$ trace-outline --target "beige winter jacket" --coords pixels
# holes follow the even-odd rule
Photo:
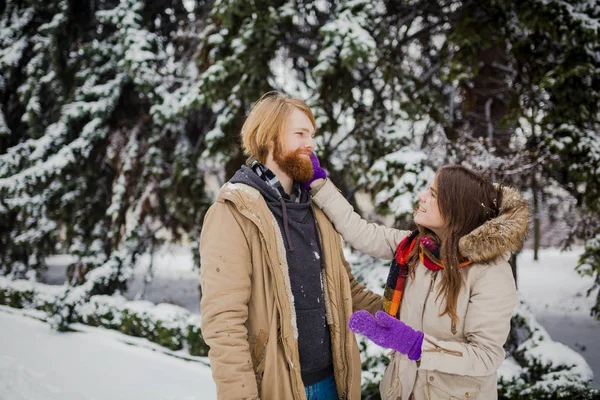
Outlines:
[[[219,399],[301,400],[306,398],[299,368],[299,360],[294,302],[291,290],[283,240],[277,223],[260,193],[249,185],[227,183],[221,190],[216,202],[209,210],[205,218],[200,241],[202,298],[201,303],[202,331],[206,343],[210,346],[209,357]],[[355,280],[342,253],[340,237],[324,214],[315,207],[316,220],[321,238],[325,264],[324,280],[327,317],[330,325],[333,361],[338,393],[342,399],[360,399],[361,369],[358,347],[354,335],[347,327],[347,321],[354,310],[365,309],[374,312],[382,307],[382,298],[366,289]]]
[[[460,240],[460,253],[474,263],[461,269],[464,283],[457,302],[457,313],[460,319],[456,334],[451,333],[451,320],[448,315],[440,316],[446,305],[437,295],[443,271],[433,272],[422,265],[417,268],[414,280],[407,280],[399,317],[406,324],[425,333],[422,356],[419,364],[398,353],[393,352],[391,361],[380,384],[382,399],[432,399],[481,399],[488,400],[497,398],[497,371],[505,356],[503,347],[510,329],[510,319],[517,300],[516,288],[508,260],[511,251],[519,249],[527,232],[528,214],[528,202],[516,191],[505,187],[499,216],[471,232]],[[360,217],[329,180],[313,195],[313,201],[324,211],[347,242],[360,251],[379,258],[392,259],[398,244],[409,232],[368,223]]]

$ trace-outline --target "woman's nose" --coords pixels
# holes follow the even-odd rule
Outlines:
[[[425,202],[426,198],[425,200],[425,192],[421,192],[418,194],[418,198],[421,202]]]

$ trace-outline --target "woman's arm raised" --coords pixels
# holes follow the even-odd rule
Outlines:
[[[354,248],[368,255],[383,259],[393,259],[398,243],[410,232],[387,227],[377,224],[368,222],[355,212],[352,206],[329,179],[324,181],[320,179],[313,182],[311,193],[313,202],[324,211],[342,237]]]

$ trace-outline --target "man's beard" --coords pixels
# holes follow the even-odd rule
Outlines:
[[[276,141],[274,148],[273,158],[281,170],[294,180],[300,182],[306,182],[310,180],[314,173],[312,163],[310,159],[301,155],[302,154],[309,154],[306,150],[301,148],[291,152],[284,153],[280,143]]]

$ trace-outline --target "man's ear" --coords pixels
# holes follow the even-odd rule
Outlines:
[[[278,137],[274,139],[273,140],[267,149],[265,155],[265,161],[269,159],[274,159],[275,153],[275,152],[280,151],[281,151],[282,146],[280,137]]]
[[[270,150],[268,146],[263,146],[259,148],[258,153],[255,158],[261,163],[263,164],[267,161],[269,153]]]

